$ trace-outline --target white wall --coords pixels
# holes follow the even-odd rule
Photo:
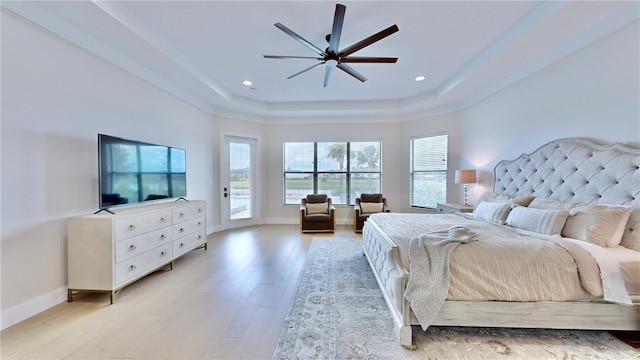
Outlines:
[[[493,169],[499,159],[514,159],[523,153],[530,153],[547,142],[561,138],[574,137],[588,138],[603,143],[620,142],[638,146],[640,142],[640,24],[636,22],[538,72],[466,110],[462,114],[461,166],[480,169],[480,184],[470,186],[470,201],[475,201],[483,190],[492,190]]]
[[[187,151],[188,197],[207,200],[209,205],[207,223],[212,226],[214,210],[211,183],[213,179],[216,150],[212,141],[214,130],[212,117],[113,66],[3,11],[2,16],[2,97],[1,170],[2,194],[1,290],[2,328],[66,300],[66,217],[93,212],[98,209],[97,133],[103,133],[183,148]]]

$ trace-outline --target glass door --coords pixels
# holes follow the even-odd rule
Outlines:
[[[225,229],[253,225],[257,224],[256,217],[256,147],[257,139],[225,135],[223,137],[223,147],[221,163],[222,205],[222,224]]]

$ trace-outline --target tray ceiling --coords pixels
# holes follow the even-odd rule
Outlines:
[[[322,118],[334,121],[365,119],[405,120],[462,109],[601,38],[638,20],[639,2],[432,1],[345,1],[346,11],[340,47],[344,48],[394,24],[398,24],[400,31],[353,54],[360,56],[399,57],[397,64],[350,64],[367,78],[363,84],[340,70],[334,71],[330,86],[323,88],[324,70],[320,67],[292,79],[287,77],[314,64],[304,60],[265,59],[262,54],[314,56],[312,52],[275,27],[273,23],[280,22],[320,48],[326,48],[325,35],[331,32],[335,2],[323,1],[216,1],[22,2],[2,1],[3,7],[212,114],[268,122],[302,121]],[[414,78],[420,74],[427,78],[417,83]],[[252,86],[242,85],[243,80],[251,80]]]

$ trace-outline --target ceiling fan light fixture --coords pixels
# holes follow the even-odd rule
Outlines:
[[[248,80],[244,80],[242,83],[244,84],[242,85],[248,86],[252,86],[253,84],[252,82]]]
[[[338,63],[338,61],[334,59],[329,59],[325,61],[325,65],[328,66],[336,66]]]
[[[422,81],[426,79],[426,77],[422,75],[420,75],[416,77],[415,80],[417,82],[418,82]]]

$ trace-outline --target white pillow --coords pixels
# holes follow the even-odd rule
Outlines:
[[[584,204],[568,202],[538,197],[535,197],[530,203],[527,207],[532,208],[540,209],[557,210],[569,210],[573,208]]]
[[[323,202],[325,203],[308,203],[306,204],[307,208],[307,214],[327,214],[328,212],[328,202]]]
[[[527,206],[534,198],[534,196],[526,196],[512,197],[507,195],[499,194],[495,193],[491,191],[484,191],[481,195],[477,203],[478,204],[483,201],[492,202],[506,202],[523,206]]]
[[[507,217],[511,209],[512,204],[504,202],[491,202],[483,201],[478,204],[474,210],[473,214],[473,218],[485,220],[490,221],[496,223],[503,224]]]
[[[567,221],[562,232],[562,236],[586,241],[603,247],[607,246],[612,247],[619,245],[631,211],[631,207],[607,205],[596,205],[594,204],[577,207],[570,210],[571,216]]]
[[[384,203],[379,203],[361,202],[360,205],[363,214],[364,213],[378,213],[382,212],[383,207]]]
[[[510,226],[542,234],[548,234],[550,235],[561,234],[564,225],[569,215],[569,211],[563,210],[557,210],[539,209],[517,206],[511,210],[506,220],[506,224]]]

